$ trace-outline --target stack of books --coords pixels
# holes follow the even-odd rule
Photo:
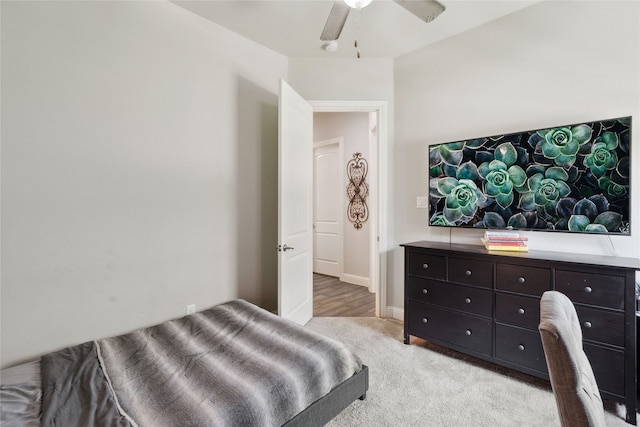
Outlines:
[[[509,251],[513,251],[524,252],[528,251],[528,247],[526,243],[527,237],[520,236],[518,232],[506,231],[485,231],[484,235],[481,239],[485,246],[488,250]]]

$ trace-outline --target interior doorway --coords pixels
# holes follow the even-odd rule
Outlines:
[[[341,192],[343,180],[342,166],[343,162],[343,137],[314,142],[313,181],[313,272],[324,275],[340,278],[344,273],[343,258],[344,241],[343,218],[343,198]]]
[[[336,261],[337,280],[346,278],[345,284],[356,284],[358,288],[366,290],[374,298],[375,316],[384,316],[382,307],[386,306],[386,289],[383,254],[381,248],[385,241],[383,205],[384,207],[384,195],[379,192],[386,183],[386,165],[378,161],[386,151],[386,102],[336,101],[309,101],[315,113],[361,113],[366,117],[369,124],[365,130],[366,147],[360,149],[368,164],[369,174],[367,179],[368,189],[367,206],[369,210],[366,225],[366,234],[361,232],[357,234],[359,239],[365,238],[364,243],[361,239],[356,245],[361,264],[357,274],[347,271],[346,276],[343,268]],[[345,193],[345,171],[347,161],[355,154],[346,149],[334,158],[342,157],[335,175],[342,175],[338,191],[343,203],[342,207],[336,204],[343,222],[341,229],[348,230],[351,225],[346,218],[348,200]],[[326,277],[314,275],[314,283],[318,278],[327,283]],[[344,251],[346,257],[354,251],[353,244],[350,249]],[[326,145],[332,143],[331,139],[323,141]],[[333,143],[341,136],[334,138]],[[335,273],[328,276],[333,278]],[[320,245],[327,244],[327,240]],[[364,264],[366,271],[362,270]],[[314,119],[314,129],[316,124]]]
[[[386,253],[391,249],[387,247],[388,186],[387,173],[389,161],[387,145],[388,133],[387,103],[383,101],[306,101],[281,78],[278,108],[278,247],[278,314],[304,325],[313,315],[313,219],[312,215],[313,163],[313,112],[367,112],[376,118],[376,126],[371,132],[377,136],[371,139],[370,163],[377,166],[375,174],[371,173],[370,184],[376,188],[370,201],[372,215],[369,221],[372,231],[368,234],[371,244],[369,248],[370,285],[375,293],[375,314],[382,317],[395,316],[386,306]],[[299,154],[306,151],[307,155],[295,155],[289,151],[294,148],[298,149]],[[293,201],[304,202],[292,206]]]

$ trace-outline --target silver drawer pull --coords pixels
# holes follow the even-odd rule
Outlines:
[[[472,331],[467,329],[465,333],[466,333],[467,337],[468,336],[472,335]]]
[[[521,277],[518,278],[518,282],[521,283],[525,283],[526,279],[525,278],[521,276]]]
[[[465,298],[465,303],[469,304],[471,303],[471,299],[469,298]]]
[[[523,351],[525,350],[525,346],[521,344],[517,346],[518,350]]]
[[[429,269],[427,268],[429,267],[427,263],[425,263],[421,266],[425,269]]]
[[[588,321],[584,322],[584,327],[586,328],[590,328],[592,327],[592,323]]]
[[[518,314],[522,315],[525,314],[525,309],[521,308],[520,308],[517,310]]]
[[[591,293],[593,291],[591,287],[588,286],[584,288],[584,291],[587,293]]]
[[[471,276],[472,275],[472,271],[470,270],[466,270],[465,274],[468,276]]]
[[[427,322],[428,324],[428,317],[427,319],[426,317],[422,319],[422,322],[426,324]]]
[[[423,287],[422,293],[424,294],[428,294],[428,289],[424,288]]]

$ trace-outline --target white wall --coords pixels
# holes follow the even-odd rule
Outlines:
[[[289,60],[168,2],[2,2],[2,46],[2,187],[1,360],[2,368],[64,346],[127,331],[184,314],[186,304],[195,303],[201,309],[239,296],[273,310],[277,303],[276,239],[277,195],[277,104],[278,78],[286,78]]]
[[[348,179],[346,175],[346,165],[353,158],[353,154],[357,152],[361,153],[363,158],[369,162],[371,158],[369,151],[369,113],[314,113],[314,142],[343,137],[344,162],[342,166],[345,180],[341,184],[341,192],[339,196],[344,199],[343,224],[344,248],[344,272],[343,281],[369,286],[370,277],[369,268],[371,221],[364,222],[359,230],[353,227],[353,223],[349,222],[347,215],[348,201],[346,194]],[[366,200],[368,204],[372,203],[370,196]],[[370,177],[366,181],[370,186]]]
[[[395,198],[394,221],[397,243],[419,240],[449,241],[449,230],[428,228],[427,210],[416,208],[416,196],[427,195],[428,157],[426,147],[430,144],[586,121],[632,115],[634,119],[632,133],[632,168],[634,172],[632,190],[632,237],[610,237],[616,252],[625,257],[640,258],[640,157],[640,3],[605,1],[545,1],[489,24],[397,59],[395,63]],[[530,232],[529,248],[592,254],[613,254],[607,237]],[[389,275],[388,304],[403,307],[403,251],[397,248],[388,259]],[[451,238],[454,242],[479,243],[480,232],[454,229]]]

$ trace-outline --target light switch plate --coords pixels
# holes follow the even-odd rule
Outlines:
[[[417,208],[428,208],[428,197],[420,196],[418,196],[417,199]]]

